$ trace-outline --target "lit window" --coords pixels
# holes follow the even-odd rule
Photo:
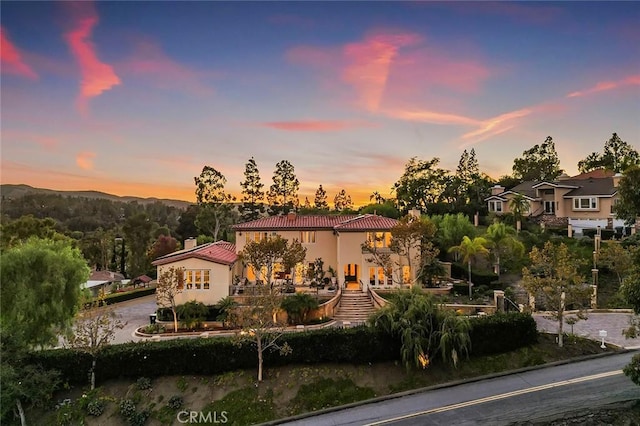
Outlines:
[[[367,232],[367,240],[369,244],[377,248],[385,248],[390,246],[391,240],[391,232]]]
[[[316,241],[316,231],[301,231],[300,234],[300,242],[304,244],[308,244],[315,243]]]
[[[185,270],[184,275],[185,288],[188,290],[208,290],[210,287],[210,270],[196,269],[191,270]]]

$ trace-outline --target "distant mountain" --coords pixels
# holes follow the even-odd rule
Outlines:
[[[180,200],[149,198],[145,198],[130,196],[118,196],[97,191],[63,191],[40,188],[36,188],[23,184],[2,184],[0,187],[0,194],[3,199],[15,199],[30,194],[51,194],[60,195],[66,197],[73,197],[95,199],[105,199],[113,201],[128,202],[136,201],[141,204],[148,204],[156,202],[160,202],[166,205],[182,209],[186,209],[189,205],[194,204],[189,202]]]

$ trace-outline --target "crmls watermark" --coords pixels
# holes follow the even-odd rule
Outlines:
[[[227,423],[228,419],[227,415],[227,411],[216,412],[218,411],[211,412],[191,411],[187,411],[183,410],[183,411],[178,412],[177,417],[178,422],[182,424],[197,424],[201,423],[205,424],[223,424]]]

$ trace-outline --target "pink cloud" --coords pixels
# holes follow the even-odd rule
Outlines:
[[[567,98],[579,97],[596,93],[604,91],[607,91],[630,85],[640,85],[640,74],[638,75],[632,75],[625,78],[621,80],[615,81],[607,81],[599,82],[593,86],[584,90],[572,92],[566,95]]]
[[[513,111],[482,121],[482,122],[479,128],[473,131],[465,133],[462,137],[462,139],[471,140],[478,142],[489,138],[498,134],[504,133],[514,127],[512,123],[513,121],[531,114],[534,110],[528,108]]]
[[[26,63],[24,61],[22,53],[9,39],[4,28],[0,27],[0,60],[2,72],[5,73],[28,78],[34,80],[38,79],[38,76],[34,70]]]
[[[82,3],[66,3],[74,16],[71,30],[65,33],[65,38],[80,68],[81,76],[80,94],[77,101],[78,108],[83,113],[87,112],[89,98],[96,97],[115,86],[121,83],[120,79],[115,73],[111,66],[102,62],[98,59],[96,49],[91,40],[92,29],[98,22],[98,17],[92,4]]]
[[[28,132],[9,130],[4,130],[2,133],[3,139],[7,141],[14,141],[19,144],[22,145],[23,142],[27,142],[34,143],[44,149],[48,150],[52,150],[58,147],[60,142],[58,138],[49,136],[46,136],[34,133]]]
[[[390,117],[410,121],[417,121],[438,124],[454,124],[476,126],[483,125],[482,121],[477,119],[460,115],[439,112],[420,109],[386,109],[380,112]]]
[[[262,126],[274,129],[288,131],[318,132],[337,131],[358,127],[372,127],[373,123],[354,121],[328,120],[300,120],[296,121],[287,121],[271,122],[261,123]]]
[[[162,89],[167,89],[178,88],[197,95],[205,95],[213,93],[213,89],[205,84],[201,81],[205,74],[200,72],[194,71],[170,58],[157,44],[149,40],[139,40],[135,45],[134,51],[132,57],[126,61],[117,65],[117,69],[124,74],[143,78],[155,86]]]
[[[97,153],[84,151],[77,154],[76,157],[76,163],[81,169],[86,170],[92,170],[94,166],[93,161]]]
[[[342,72],[342,80],[354,87],[360,98],[360,104],[366,109],[373,112],[378,110],[383,97],[393,62],[398,55],[400,48],[413,45],[419,41],[420,37],[414,34],[406,33],[381,33],[366,37],[363,41],[348,44],[343,47],[343,54],[346,61],[346,65]]]

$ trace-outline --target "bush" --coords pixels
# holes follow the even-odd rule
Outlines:
[[[102,415],[105,409],[105,402],[101,399],[97,399],[92,401],[87,405],[87,414],[92,415],[90,416],[98,417]]]
[[[122,417],[126,419],[130,418],[130,417],[136,413],[136,407],[134,401],[130,399],[122,399],[120,402],[119,407],[119,411]]]
[[[535,321],[531,315],[517,312],[519,313],[504,313],[483,317],[471,318],[471,330],[470,334],[471,342],[471,355],[476,356],[488,355],[507,352],[536,343],[538,334]]]
[[[108,305],[134,299],[136,298],[143,297],[148,295],[155,294],[155,288],[144,288],[146,289],[135,290],[130,292],[118,293],[106,296],[105,301]]]
[[[489,285],[493,282],[498,280],[498,275],[492,272],[478,272],[472,270],[471,278],[473,283],[476,287],[482,285]],[[463,265],[459,263],[451,263],[451,274],[452,278],[468,280],[468,265]],[[456,291],[455,287],[453,291]]]
[[[145,377],[140,377],[136,382],[136,387],[140,390],[148,390],[152,388],[151,380],[149,378]]]
[[[193,300],[177,306],[176,311],[179,319],[187,328],[192,329],[199,328],[208,315],[209,309],[204,303]]]
[[[183,407],[184,402],[182,396],[178,395],[173,395],[169,400],[167,404],[168,407],[173,410],[178,410]]]

